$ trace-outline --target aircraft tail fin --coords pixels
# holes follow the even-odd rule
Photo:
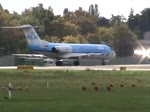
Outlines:
[[[34,28],[38,26],[36,26],[34,27],[30,25],[22,25],[24,26],[20,26],[8,27],[2,27],[0,28],[5,28],[10,29],[8,28],[13,29],[22,29],[26,37],[27,41],[29,45],[34,44],[40,44],[42,42],[40,38],[36,32]]]

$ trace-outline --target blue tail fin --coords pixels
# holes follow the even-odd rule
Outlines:
[[[36,32],[33,26],[29,25],[26,25],[18,27],[22,29],[23,29],[25,35],[28,43],[29,45],[32,44],[40,44],[42,42],[40,38]]]

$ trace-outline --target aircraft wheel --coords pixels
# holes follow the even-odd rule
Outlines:
[[[102,65],[105,65],[106,64],[104,59],[103,61],[102,59]]]
[[[74,61],[74,63],[72,63],[76,66],[79,66],[80,65],[79,61]]]
[[[62,66],[63,62],[62,64],[62,61],[56,61],[56,66]]]

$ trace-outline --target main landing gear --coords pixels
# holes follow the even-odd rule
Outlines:
[[[77,60],[73,61],[74,62],[67,60],[57,60],[55,64],[57,65],[55,66],[70,66],[74,65],[75,66],[79,66],[80,64],[81,63]]]
[[[81,63],[77,60],[73,62],[74,66],[79,66],[80,64]]]
[[[57,60],[55,64],[57,65],[55,66],[62,66],[63,64],[63,63],[61,60]]]

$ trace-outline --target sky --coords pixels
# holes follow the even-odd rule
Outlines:
[[[134,14],[140,13],[143,9],[148,8],[150,8],[150,0],[0,0],[0,2],[3,8],[9,10],[10,14],[11,13],[14,11],[20,14],[21,14],[22,10],[23,12],[27,7],[27,9],[33,7],[38,6],[39,2],[40,4],[41,2],[46,10],[50,5],[53,9],[53,11],[55,15],[63,15],[63,12],[65,8],[68,8],[69,11],[74,11],[78,9],[80,7],[82,7],[83,10],[88,11],[90,5],[93,4],[93,5],[98,4],[98,8],[100,13],[100,16],[103,16],[107,18],[111,18],[111,15],[124,15],[127,19],[132,7],[134,10]]]

